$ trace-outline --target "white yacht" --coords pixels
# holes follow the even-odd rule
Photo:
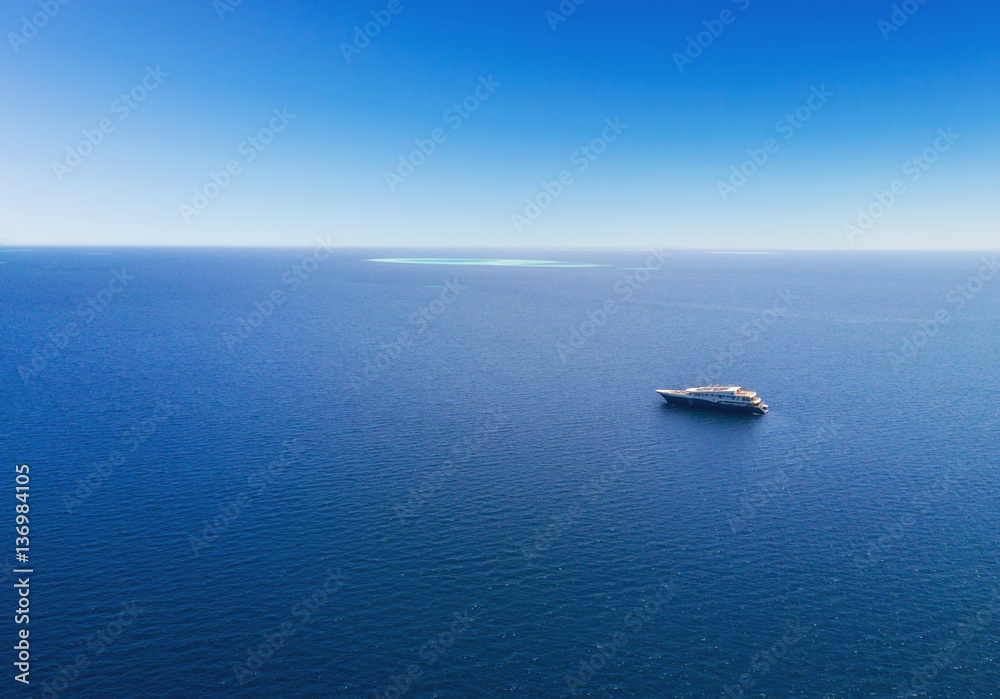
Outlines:
[[[704,407],[762,415],[768,413],[768,407],[755,392],[746,390],[738,386],[708,386],[678,390],[661,389],[656,391],[669,403],[673,403],[696,407]]]

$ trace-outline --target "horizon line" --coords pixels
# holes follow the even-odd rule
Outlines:
[[[646,251],[654,248],[686,252],[742,253],[831,252],[863,253],[868,252],[967,252],[971,253],[1000,252],[1000,248],[866,248],[847,247],[831,248],[793,247],[698,247],[654,245],[618,247],[602,246],[583,246],[577,247],[557,246],[431,245],[338,245],[332,247],[339,250],[466,250],[473,251],[496,250],[535,251],[572,251],[576,252],[601,251],[621,252]],[[19,252],[41,249],[89,249],[148,250],[165,249],[188,250],[304,250],[316,248],[317,244],[281,245],[232,245],[142,244],[138,245],[93,243],[89,244],[47,244],[13,245],[0,243],[0,251]]]

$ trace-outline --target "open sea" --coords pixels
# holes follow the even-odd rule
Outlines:
[[[994,253],[780,253],[509,251],[0,249],[0,435],[5,613],[0,628],[6,697],[590,697],[830,699],[1000,697],[1000,273]],[[722,414],[667,406],[653,390],[711,383],[745,385],[771,406],[765,417]],[[30,466],[29,562],[14,561],[15,465]],[[30,688],[14,682],[17,630],[30,629]],[[30,622],[15,624],[17,566],[30,566]]]

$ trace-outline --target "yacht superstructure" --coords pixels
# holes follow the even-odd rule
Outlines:
[[[738,386],[727,386],[713,385],[713,386],[690,388],[683,390],[675,390],[663,389],[657,391],[667,402],[695,407],[704,407],[762,415],[768,413],[768,407],[755,392],[747,390]]]

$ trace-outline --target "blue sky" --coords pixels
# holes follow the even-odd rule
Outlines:
[[[108,1],[8,0],[0,11],[0,85],[6,98],[0,114],[0,243],[8,245],[311,245],[317,236],[331,236],[345,246],[829,248],[996,248],[999,64],[1000,9],[992,2],[912,0],[894,14],[893,2],[812,3],[748,0],[683,3],[572,1],[472,3],[409,0],[358,2],[247,0]]]

